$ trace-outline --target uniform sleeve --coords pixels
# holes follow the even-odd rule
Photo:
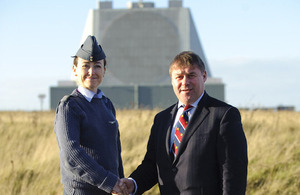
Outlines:
[[[119,172],[119,176],[120,178],[124,178],[123,161],[122,163],[121,152],[121,145],[120,138],[120,134],[118,131],[118,138],[119,136],[118,141],[119,156],[119,166],[118,170]]]
[[[66,101],[60,103],[58,107],[56,112],[55,123],[55,132],[56,134],[60,152],[61,166],[69,172],[75,175],[74,176],[79,178],[84,181],[101,189],[108,193],[111,192],[118,179],[118,176],[106,170],[101,166],[92,158],[86,153],[84,149],[80,147],[80,122],[83,114],[81,110],[78,108],[74,102]]]
[[[246,138],[242,127],[240,113],[236,108],[232,107],[225,113],[221,121],[220,128],[218,143],[218,151],[219,163],[222,177],[223,181],[223,195],[240,195],[245,194],[247,179],[247,167],[248,163],[247,152],[247,147]]]
[[[119,176],[120,178],[124,178],[124,173],[123,164],[121,156],[121,149],[120,134],[119,129],[118,132],[118,144],[119,160],[119,166],[118,170],[119,172]],[[110,99],[109,98],[105,98],[107,99],[107,104],[108,102],[109,107],[111,110],[114,116],[116,117],[116,112],[114,107]]]

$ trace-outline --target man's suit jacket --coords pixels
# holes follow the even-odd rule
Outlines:
[[[197,107],[187,127],[181,143],[179,147],[175,159],[170,151],[170,135],[177,110],[177,104],[173,105],[155,116],[154,123],[152,127],[147,147],[147,151],[144,159],[141,164],[130,176],[136,181],[138,188],[136,194],[141,194],[152,187],[158,182],[160,191],[162,195],[174,195],[178,194],[185,195],[217,195],[221,194],[232,195],[238,195],[245,194],[247,177],[247,167],[248,163],[246,138],[242,127],[240,113],[236,108],[211,97],[205,92]]]

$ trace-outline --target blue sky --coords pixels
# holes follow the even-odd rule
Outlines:
[[[275,107],[279,105],[294,106],[300,111],[300,8],[300,0],[247,0],[183,0],[183,6],[190,9],[213,76],[222,79],[226,86],[226,101],[238,107]],[[89,10],[97,8],[97,0],[54,0],[50,1],[30,0],[0,0],[0,65],[1,71],[0,110],[24,110],[28,111],[41,109],[38,94],[46,94],[43,107],[49,110],[49,86],[56,86],[59,80],[70,80],[72,61],[70,56],[75,54],[78,49]],[[127,0],[116,0],[112,2],[115,9],[126,8]],[[155,3],[156,7],[167,7],[169,0],[148,0]]]

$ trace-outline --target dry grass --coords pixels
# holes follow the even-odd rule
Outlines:
[[[49,194],[51,195],[62,194],[62,188],[60,181],[58,150],[55,135],[53,131],[54,119],[54,112],[0,112],[0,153],[1,157],[0,166],[0,194],[14,195]],[[241,111],[244,128],[248,142],[249,167],[247,193],[248,195],[277,194],[286,194],[290,195],[299,194],[300,188],[300,113],[296,112],[247,111]],[[122,147],[122,154],[126,177],[130,174],[143,159],[150,130],[154,115],[160,110],[117,110],[117,116],[120,127]],[[146,194],[159,194],[156,187]]]
[[[263,195],[268,194],[279,194],[277,195],[288,194],[292,195],[300,194],[300,112],[270,112],[263,111],[247,112],[242,112],[242,117],[248,143],[249,168],[247,194]]]
[[[53,132],[53,128],[54,112],[45,112],[41,113],[37,112],[1,112],[0,115],[0,139],[1,156],[2,158],[0,168],[0,194],[10,194],[14,195],[19,194],[61,194],[62,186],[61,188],[59,173],[58,150],[55,136]]]

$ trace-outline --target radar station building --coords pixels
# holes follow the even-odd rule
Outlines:
[[[126,9],[113,9],[113,1],[99,1],[98,8],[89,11],[81,42],[82,44],[88,35],[94,35],[103,48],[106,54],[108,63],[106,73],[100,87],[103,92],[112,100],[116,108],[164,108],[176,102],[177,100],[172,88],[169,72],[169,64],[177,54],[183,51],[189,50],[193,51],[199,55],[205,63],[208,76],[206,84],[206,91],[212,96],[224,101],[225,97],[224,86],[220,78],[213,78],[189,9],[182,7],[182,0],[168,0],[168,8],[155,8],[154,2],[129,2]],[[50,87],[50,105],[51,109],[55,109],[59,101],[63,96],[71,93],[76,87],[75,82],[59,81],[58,86]]]

